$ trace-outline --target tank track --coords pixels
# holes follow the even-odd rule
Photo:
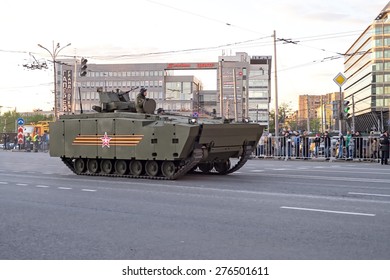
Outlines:
[[[229,174],[234,172],[238,170],[245,164],[252,154],[253,150],[253,147],[251,146],[244,146],[243,153],[241,156],[239,161],[231,168],[225,173],[228,174]]]
[[[97,173],[89,173],[91,172],[80,173],[76,172],[74,167],[72,158],[61,157],[61,159],[66,166],[75,174],[79,175],[94,176],[112,177],[129,178],[143,179],[166,180],[175,180],[181,177],[196,166],[204,157],[204,150],[200,148],[196,148],[193,152],[191,157],[185,161],[185,163],[181,166],[179,168],[173,175],[169,177],[159,176],[154,176],[142,175],[138,176],[134,175],[123,175],[112,173],[113,174]]]
[[[207,173],[202,173],[204,172],[198,170],[194,170],[190,173],[194,174],[198,174],[217,175],[226,175],[234,172],[240,169],[248,160],[251,156],[253,151],[253,147],[249,145],[245,145],[243,148],[243,151],[238,162],[232,167],[224,173],[219,173],[215,171],[211,171]]]

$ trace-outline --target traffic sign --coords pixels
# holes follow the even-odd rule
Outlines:
[[[24,138],[23,140],[24,137],[23,135],[24,131],[24,127],[23,126],[19,126],[18,129],[18,134],[17,136],[18,140],[18,144],[22,144],[24,142]],[[19,120],[18,121],[19,123]]]
[[[335,83],[340,87],[345,83],[347,79],[342,73],[338,73],[333,80],[334,80]]]
[[[25,122],[23,118],[19,118],[17,119],[17,123],[19,126],[23,126]]]

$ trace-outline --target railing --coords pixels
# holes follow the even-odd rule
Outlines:
[[[352,137],[349,143],[344,142],[340,147],[339,138],[332,137],[330,142],[330,146],[325,146],[325,143],[322,137],[320,143],[315,143],[313,137],[299,137],[295,136],[289,137],[262,136],[254,153],[253,156],[259,158],[302,159],[322,158],[325,159],[338,159],[353,160],[355,159],[367,161],[377,161],[380,157],[380,152],[379,137],[368,136],[356,137]]]

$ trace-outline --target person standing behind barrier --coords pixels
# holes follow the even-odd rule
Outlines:
[[[274,138],[273,138],[271,133],[269,133],[267,140],[267,156],[273,156],[274,154]]]
[[[263,133],[259,140],[257,149],[257,153],[256,156],[259,157],[264,157],[264,145],[266,136],[263,134],[265,133]]]
[[[316,135],[313,141],[314,143],[314,154],[316,158],[318,157],[319,153],[319,151],[321,139],[319,134],[316,134]]]
[[[39,141],[39,137],[38,134],[35,134],[32,139],[33,143],[33,150],[34,152],[38,152]]]
[[[377,137],[376,139],[375,137],[370,139],[370,155],[372,160],[374,161],[378,159],[378,144]]]
[[[7,148],[7,136],[5,133],[3,136],[3,149],[6,150]]]
[[[294,138],[295,155],[295,156],[298,160],[300,157],[300,145],[301,141],[299,132],[295,131],[293,133],[295,137]]]
[[[302,152],[304,160],[308,160],[309,156],[309,141],[308,132],[306,131],[303,132],[302,141]]]
[[[282,156],[285,157],[286,157],[286,159],[291,157],[291,137],[289,132],[285,130],[284,135],[281,140],[281,148]]]
[[[325,157],[326,160],[330,160],[330,156],[331,142],[330,135],[329,137],[328,131],[325,131],[324,135],[323,136],[324,147]]]
[[[342,159],[343,157],[343,148],[345,145],[345,139],[342,133],[339,133],[338,148],[338,153],[337,158]]]
[[[26,152],[30,152],[31,150],[31,139],[32,141],[30,134],[31,133],[27,133],[27,136],[25,138],[25,146]]]
[[[388,164],[389,152],[389,140],[388,133],[386,130],[379,139],[380,148],[381,154],[381,165],[385,164],[386,165]]]
[[[353,152],[351,148],[353,145],[353,141],[351,131],[347,131],[347,134],[345,138],[346,154],[346,159],[348,160],[352,159],[352,154]]]
[[[355,136],[355,154],[356,158],[359,158],[359,162],[363,157],[363,139],[359,131],[356,131]]]
[[[18,141],[18,139],[16,135],[14,138],[14,145],[13,149],[17,149]]]

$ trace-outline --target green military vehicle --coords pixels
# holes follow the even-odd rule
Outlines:
[[[50,124],[50,156],[59,158],[77,175],[91,175],[174,180],[190,172],[205,174],[213,173],[220,174],[228,174],[234,172],[243,166],[254,150],[263,131],[263,127],[257,124],[243,122],[239,123],[215,118],[196,118],[170,114],[154,114],[157,105],[153,99],[146,99],[143,106],[145,113],[136,113],[135,102],[129,100],[129,92],[105,92],[99,91],[101,106],[94,106],[95,113],[72,115],[62,115],[57,121]],[[233,166],[230,159],[237,159]]]

